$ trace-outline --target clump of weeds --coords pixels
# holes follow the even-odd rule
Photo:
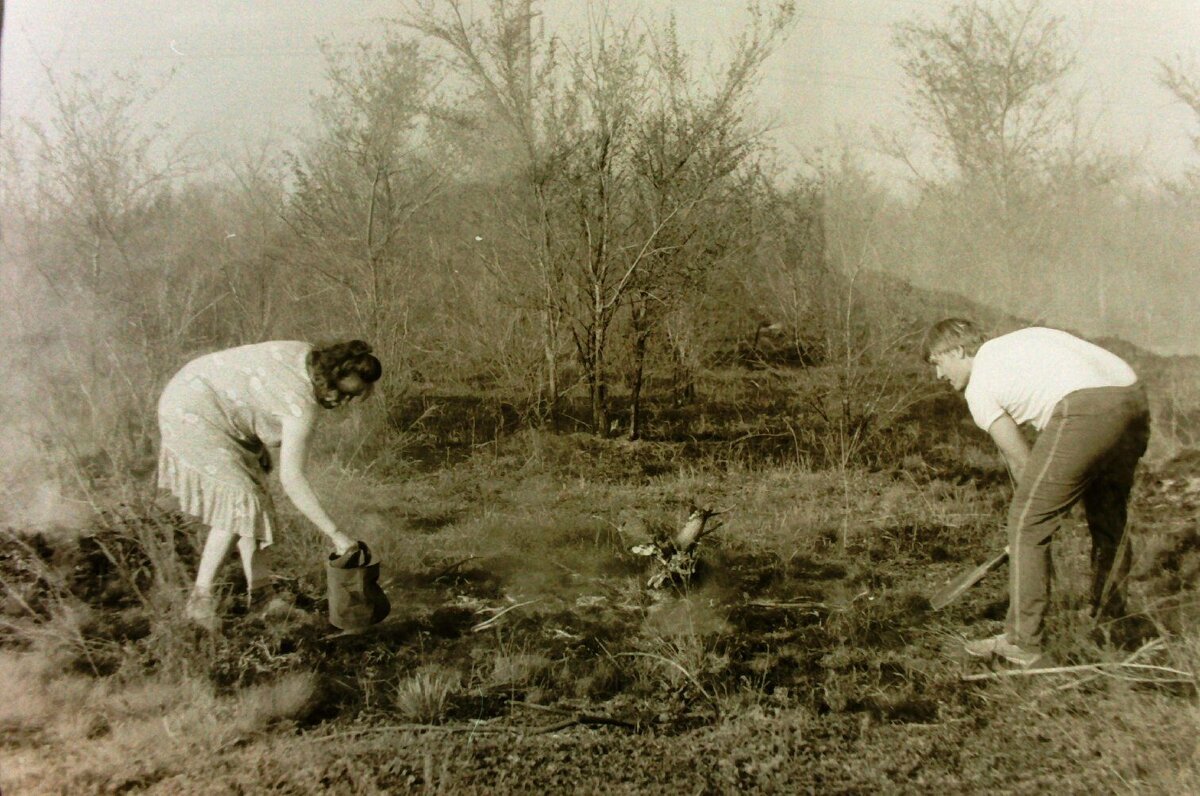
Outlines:
[[[399,681],[395,688],[394,708],[399,715],[409,721],[422,724],[436,724],[443,720],[454,697],[461,690],[462,678],[460,671],[435,665],[422,668]]]

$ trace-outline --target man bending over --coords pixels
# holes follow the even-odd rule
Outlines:
[[[1067,511],[1082,498],[1092,539],[1092,615],[1112,617],[1124,615],[1123,585],[1130,566],[1129,545],[1123,545],[1128,499],[1138,461],[1145,452],[1149,436],[1149,416],[1146,392],[1128,363],[1107,350],[1062,331],[1034,326],[990,339],[971,321],[951,317],[934,325],[927,334],[923,353],[938,375],[964,395],[974,422],[992,437],[1005,458],[1017,486],[1006,518],[1010,557],[1009,602],[1004,634],[966,644],[968,654],[983,657],[998,656],[1016,665],[1030,668],[1042,658],[1043,621],[1049,598],[1050,540]],[[1019,427],[1030,422],[1039,434],[1031,449]]]

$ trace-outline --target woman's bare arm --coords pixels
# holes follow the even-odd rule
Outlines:
[[[305,474],[309,446],[315,419],[310,410],[299,417],[284,417],[282,424],[282,439],[280,451],[279,474],[282,487],[297,509],[302,513],[328,537],[339,555],[354,547],[355,541],[338,530],[337,526],[323,509]]]

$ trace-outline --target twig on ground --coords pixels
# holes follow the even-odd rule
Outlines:
[[[1124,660],[1124,664],[1129,664],[1143,655],[1161,648],[1165,643],[1162,638],[1155,638],[1144,644]],[[1073,689],[1079,687],[1095,680],[1102,676],[1102,672],[1096,672],[1091,675],[1079,680],[1057,686],[1051,690],[1058,691],[1064,691]]]
[[[449,574],[464,564],[473,560],[477,557],[473,554],[454,562],[444,568],[431,578],[431,582],[435,582],[441,578]]]
[[[512,605],[500,611],[489,619],[472,626],[472,632],[478,632],[486,629],[490,627],[495,623],[503,616],[514,609],[529,605],[539,601],[535,599]]]
[[[637,725],[623,720],[581,713],[535,730],[529,733],[533,735],[545,734],[568,728],[575,725],[617,726],[622,728],[636,730]]]
[[[746,605],[754,607],[785,609],[823,609],[828,607],[825,602],[813,601],[785,602],[777,602],[761,600],[748,601]]]
[[[1179,677],[1175,678],[1161,677],[1144,677],[1122,676],[1114,675],[1108,672],[1103,672],[1106,676],[1110,676],[1125,682],[1151,684],[1157,685],[1180,684],[1194,684],[1194,678],[1190,677]]]
[[[521,735],[539,735],[557,731],[577,725],[604,726],[614,726],[637,731],[639,725],[625,720],[583,713],[579,713],[514,701],[513,704],[567,714],[566,718],[548,725],[534,728],[488,725],[441,725],[412,723],[387,725],[349,730],[321,735],[306,736],[307,740],[322,741],[353,738],[391,732],[431,732],[454,733],[511,733]]]
[[[509,704],[513,706],[522,707],[547,712],[551,712],[566,715],[571,715],[577,712],[572,710],[537,704],[519,700],[510,700]]]
[[[976,681],[998,679],[1009,677],[1030,676],[1049,674],[1067,674],[1079,672],[1087,672],[1133,682],[1140,682],[1164,684],[1195,682],[1195,675],[1191,673],[1167,667],[1132,663],[1132,657],[1126,661],[1104,662],[1067,666],[1026,669],[1016,669],[961,676],[963,681]],[[1122,669],[1132,669],[1148,672],[1160,672],[1174,677],[1135,677],[1118,673]]]
[[[460,725],[438,725],[410,723],[412,724],[395,724],[333,732],[323,735],[303,736],[308,740],[321,741],[352,738],[390,732],[426,732],[467,733],[498,733],[512,731],[511,727],[483,725],[464,726]]]
[[[1193,673],[1176,669],[1169,667],[1145,664],[1129,663],[1121,663],[1116,665],[1125,668],[1141,669],[1162,672],[1188,678],[1194,678]]]
[[[546,734],[571,727],[578,723],[575,717],[572,717],[531,731],[527,734],[534,735]]]
[[[566,717],[560,721],[532,731],[530,734],[542,734],[552,732],[572,726],[576,724],[616,726],[628,729],[638,730],[638,725],[625,720],[592,714],[570,709],[566,709],[515,700],[510,700],[509,705],[532,709],[544,712],[562,715]]]
[[[999,679],[1010,677],[1030,676],[1048,674],[1064,674],[1078,672],[1097,672],[1097,664],[1078,665],[1029,669],[1015,669],[965,675],[960,678],[964,681],[977,681]]]

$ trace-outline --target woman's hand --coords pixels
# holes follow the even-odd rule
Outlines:
[[[354,548],[358,544],[356,540],[339,531],[335,531],[328,536],[334,547],[335,553],[339,557]]]

